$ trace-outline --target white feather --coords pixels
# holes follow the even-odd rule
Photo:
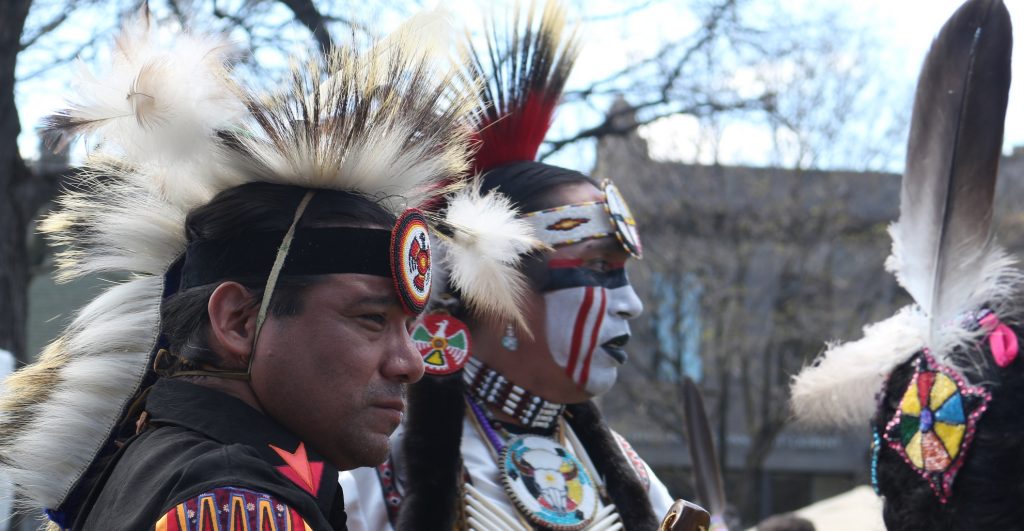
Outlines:
[[[864,328],[864,337],[856,341],[829,345],[824,353],[810,366],[804,368],[791,382],[791,396],[793,412],[799,421],[808,425],[840,427],[863,426],[869,421],[876,408],[875,397],[881,390],[886,377],[891,370],[924,347],[928,329],[928,319],[914,307],[908,306],[897,312],[894,316]]]
[[[528,333],[521,310],[527,284],[525,278],[518,268],[522,255],[542,247],[528,223],[516,217],[516,212],[506,197],[494,191],[482,196],[477,183],[457,193],[449,201],[445,222],[452,230],[451,238],[445,243],[441,268],[446,271],[449,282],[458,289],[467,305],[478,315],[502,322],[515,322]]]
[[[1015,266],[1017,260],[994,241],[979,247],[977,260],[963,260],[976,265],[976,270],[962,276],[960,285],[948,285],[943,288],[958,295],[947,299],[957,303],[954,307],[936,309],[939,315],[929,316],[930,326],[925,345],[938,360],[949,363],[948,355],[957,347],[965,345],[975,340],[979,332],[964,328],[961,318],[965,314],[976,311],[984,305],[991,309],[1002,319],[1014,318],[1019,312],[1019,305],[1015,303],[1024,277]],[[914,234],[907,234],[902,225],[898,222],[890,225],[889,232],[893,241],[891,254],[886,261],[886,269],[894,274],[899,282],[910,293],[921,310],[932,307],[930,286],[921,283],[921,279],[927,278],[920,263],[928,261],[908,259],[906,242],[912,241]],[[964,249],[974,248],[965,244]]]
[[[127,401],[136,393],[148,364],[149,352],[157,333],[162,282],[157,276],[135,280],[110,288],[81,310],[66,333],[47,353],[43,363],[57,361],[60,371],[45,401],[25,405],[33,417],[15,436],[4,441],[0,451],[5,457],[4,469],[16,486],[33,502],[43,507],[56,507],[82,474],[106,438]],[[31,375],[23,369],[10,378],[7,385],[24,390],[25,384],[17,381]]]
[[[114,153],[128,163],[167,167],[179,166],[189,159],[209,163],[214,154],[210,152],[210,138],[216,131],[227,127],[241,117],[245,111],[236,88],[229,78],[229,66],[238,56],[238,48],[223,36],[177,32],[169,34],[150,26],[147,16],[140,16],[123,30],[117,41],[110,67],[102,73],[92,73],[84,65],[78,64],[75,95],[62,115],[80,126],[72,126],[70,133],[87,133],[105,152]]]

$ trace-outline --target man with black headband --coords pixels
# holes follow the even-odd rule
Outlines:
[[[473,164],[482,175],[480,193],[498,192],[518,209],[518,221],[548,247],[544,252],[528,254],[521,269],[529,286],[521,299],[509,299],[493,292],[486,303],[519,310],[524,319],[488,320],[463,306],[472,300],[450,283],[411,334],[423,357],[426,376],[411,388],[409,417],[394,437],[390,459],[375,470],[361,469],[341,475],[346,497],[350,529],[508,529],[605,529],[654,530],[673,502],[666,489],[628,444],[604,424],[592,398],[608,391],[616,381],[618,370],[627,360],[628,321],[642,313],[642,304],[626,278],[625,263],[643,252],[633,218],[613,183],[599,184],[579,172],[534,161],[578,51],[575,35],[566,27],[564,9],[549,0],[542,11],[515,15],[515,23],[488,21],[487,30],[509,29],[510,35],[487,34],[486,51],[470,55],[469,74],[489,81],[480,93],[476,138],[481,143]],[[456,261],[446,257],[442,270]]]
[[[99,77],[85,76],[69,108],[49,120],[57,139],[88,133],[98,141],[72,191],[64,195],[43,229],[68,248],[60,256],[60,275],[66,278],[99,271],[126,271],[129,280],[111,287],[77,314],[75,321],[39,358],[8,380],[0,426],[0,459],[22,498],[62,529],[317,529],[344,529],[346,519],[337,471],[380,463],[388,454],[389,436],[403,419],[405,386],[420,379],[424,369],[407,333],[431,296],[433,240],[456,254],[480,237],[473,228],[419,211],[454,189],[468,168],[470,98],[406,26],[369,53],[336,49],[323,64],[311,60],[293,72],[291,87],[270,95],[249,95],[230,78],[231,44],[215,36],[158,31],[145,13],[118,37],[111,67]],[[505,204],[448,200],[478,215],[513,217]],[[515,261],[489,264],[485,258],[472,263],[515,279]],[[473,295],[475,277],[470,271],[455,284]],[[526,237],[519,247],[527,251],[534,243]]]

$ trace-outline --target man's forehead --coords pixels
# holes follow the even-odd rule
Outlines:
[[[398,305],[399,301],[394,286],[393,280],[389,278],[375,275],[348,273],[326,275],[325,286],[332,296],[337,297],[345,302],[353,304],[378,305]]]
[[[600,201],[604,199],[604,193],[592,183],[585,181],[568,183],[555,187],[551,192],[551,198],[560,204],[573,204],[592,201]]]

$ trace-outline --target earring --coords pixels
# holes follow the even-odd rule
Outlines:
[[[506,326],[505,335],[501,338],[501,343],[504,348],[511,351],[516,351],[518,348],[518,339],[515,333],[514,326],[510,324]]]

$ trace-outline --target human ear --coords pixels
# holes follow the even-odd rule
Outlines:
[[[208,302],[208,311],[210,322],[209,338],[211,348],[232,365],[236,362],[247,364],[251,353],[255,331],[255,324],[258,307],[255,303],[254,298],[247,288],[236,282],[224,282],[217,287],[211,295]]]

